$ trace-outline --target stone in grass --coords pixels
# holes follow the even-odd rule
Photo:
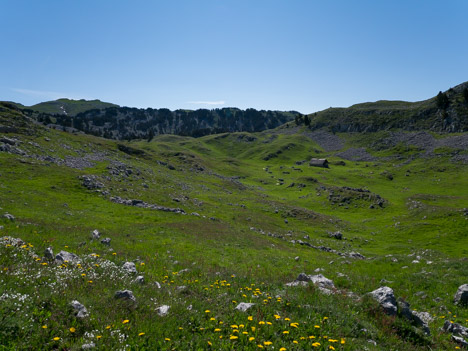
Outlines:
[[[397,311],[397,303],[393,291],[390,287],[384,286],[369,293],[380,305],[383,309],[386,314],[392,316],[396,315]]]
[[[76,300],[73,300],[70,304],[72,308],[73,308],[75,312],[75,316],[78,318],[85,318],[89,316],[89,314],[86,308],[86,307]]]
[[[398,307],[400,314],[408,320],[414,325],[421,328],[427,335],[430,335],[430,330],[428,326],[427,320],[431,321],[432,319],[428,313],[424,312],[417,313],[413,311],[411,311],[409,303],[400,298],[399,297],[398,303]],[[426,315],[426,313],[429,315],[429,319]]]
[[[8,213],[6,213],[2,216],[5,218],[11,221],[14,221],[15,219],[16,218],[12,215]]]
[[[468,305],[468,284],[463,284],[458,288],[457,292],[454,297],[454,303],[457,304],[464,305]]]
[[[135,283],[140,284],[144,284],[144,277],[141,275],[140,275],[136,277],[134,281]]]
[[[86,350],[93,349],[97,346],[92,342],[86,344],[83,344],[81,347],[82,350]]]
[[[135,263],[131,262],[125,262],[123,266],[122,267],[124,270],[131,274],[136,274],[137,272],[136,268]]]
[[[92,239],[97,240],[100,238],[100,234],[98,230],[96,228],[94,231],[93,229],[92,235]]]
[[[245,312],[249,309],[255,305],[255,303],[250,303],[240,302],[235,308],[235,309],[240,311]]]
[[[124,290],[120,291],[116,291],[115,295],[113,296],[117,299],[121,299],[130,300],[136,303],[136,299],[132,291],[128,290]]]
[[[453,335],[452,336],[452,340],[457,343],[466,348],[468,348],[468,342],[461,337],[460,337]]]
[[[48,260],[53,260],[54,258],[54,256],[53,251],[51,247],[49,247],[45,249],[44,253],[44,257]]]
[[[468,337],[468,328],[461,325],[457,323],[454,323],[448,320],[446,320],[442,328],[443,331],[453,333],[451,334],[460,335],[466,337]]]
[[[65,251],[60,251],[55,257],[56,262],[61,264],[64,263],[76,263],[80,262],[80,261],[79,257],[75,254]]]
[[[101,243],[104,245],[110,246],[111,239],[109,238],[105,238],[101,240]]]
[[[156,310],[156,311],[159,316],[163,316],[167,315],[170,308],[171,307],[167,305],[163,305],[159,307]]]

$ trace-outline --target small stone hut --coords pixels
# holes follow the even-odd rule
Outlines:
[[[309,163],[309,167],[310,166],[316,167],[329,168],[329,161],[328,163],[327,159],[322,159],[312,158]]]

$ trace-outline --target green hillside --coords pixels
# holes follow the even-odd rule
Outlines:
[[[382,130],[398,129],[411,130],[431,130],[437,132],[468,132],[468,81],[440,94],[447,98],[445,103],[438,102],[437,97],[418,102],[392,101],[380,101],[357,104],[347,108],[332,108],[309,115],[311,121],[310,128],[315,129],[326,128],[334,132],[374,132]]]
[[[50,114],[61,114],[69,116],[74,116],[82,112],[94,109],[101,109],[111,107],[116,107],[119,106],[111,103],[103,102],[99,100],[85,100],[83,99],[79,100],[75,100],[63,98],[53,101],[44,102],[34,105],[25,108],[33,111]]]
[[[223,133],[198,137],[159,135],[150,140],[119,141],[49,129],[5,102],[0,108],[0,349],[75,350],[86,348],[115,350],[453,350],[460,347],[447,332],[440,331],[445,322],[468,326],[468,307],[453,302],[459,285],[468,284],[467,256],[468,184],[468,134],[399,130],[380,130],[370,133],[332,133],[326,129],[316,130],[290,122],[278,128],[255,133]],[[387,285],[401,301],[396,315],[387,315],[368,293]],[[296,281],[300,273],[329,278],[323,283]],[[379,102],[380,106],[401,111],[413,105],[401,102]],[[310,158],[328,159],[329,168],[309,167]],[[427,329],[413,316],[427,311]],[[376,105],[352,106],[353,111],[376,110]],[[78,255],[59,260],[54,259],[61,250]],[[87,313],[70,306],[75,299],[86,308]],[[245,312],[235,308],[241,303],[251,304]],[[54,253],[49,259],[44,252],[50,246]],[[100,238],[93,238],[92,231],[99,230]],[[434,100],[420,103],[432,107]],[[315,118],[325,118],[325,110]],[[403,300],[411,305],[405,310]]]

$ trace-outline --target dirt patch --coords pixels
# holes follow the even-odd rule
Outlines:
[[[347,160],[354,161],[374,161],[377,159],[365,150],[367,149],[363,148],[351,148],[342,152],[336,154],[336,156],[340,157]]]

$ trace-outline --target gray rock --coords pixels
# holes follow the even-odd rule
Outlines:
[[[89,316],[89,314],[87,310],[84,305],[83,305],[79,302],[77,300],[73,300],[70,304],[73,309],[74,309],[75,315],[78,318],[85,318]]]
[[[401,315],[405,317],[408,320],[414,325],[417,327],[422,328],[424,332],[428,335],[430,335],[430,330],[427,323],[424,321],[432,318],[430,316],[427,312],[422,312],[418,313],[413,311],[411,311],[409,303],[399,298],[398,303],[398,307]],[[425,315],[429,315],[429,318]]]
[[[456,295],[455,293],[454,302],[455,304],[466,305],[468,305],[468,284],[462,284],[458,289]]]
[[[235,309],[240,311],[245,312],[249,309],[255,305],[255,303],[250,303],[240,302],[235,308]]]
[[[297,255],[295,258],[295,261],[299,261],[300,259],[299,255],[298,257]]]
[[[393,289],[385,286],[370,292],[370,294],[380,305],[383,309],[386,314],[391,315],[396,315],[397,311],[397,303],[394,294]]]
[[[125,290],[121,291],[116,291],[115,295],[113,296],[117,299],[123,299],[130,300],[134,302],[136,302],[136,299],[132,291],[128,290]]]
[[[92,235],[92,239],[97,240],[100,238],[100,234],[98,230],[96,228],[94,231],[93,229]]]
[[[451,321],[447,320],[446,320],[442,328],[443,331],[452,333],[452,334],[468,337],[468,328],[461,325],[457,323],[452,323]]]
[[[144,282],[144,278],[141,274],[140,276],[137,276],[134,281],[135,283],[140,284],[144,284],[145,280]]]
[[[155,283],[154,281],[154,285],[159,289],[161,289],[161,284],[160,283],[156,281]]]
[[[16,218],[12,215],[8,213],[6,213],[2,216],[5,218],[11,221],[14,221],[15,219]]]
[[[136,268],[135,263],[131,262],[125,262],[122,268],[126,271],[131,274],[136,274],[137,272]]]
[[[343,236],[341,232],[339,231],[336,232],[332,233],[329,234],[330,239],[331,238],[333,238],[338,240],[342,240],[343,238]]]
[[[320,291],[326,294],[332,294],[335,287],[333,281],[327,278],[321,274],[315,275],[308,275],[304,273],[300,273],[296,280],[296,281],[286,284],[288,286],[306,286],[308,282],[312,282],[316,286],[318,287]]]
[[[457,343],[463,346],[464,347],[468,348],[468,342],[461,337],[460,337],[453,335],[452,336],[452,340]]]
[[[81,347],[82,350],[87,350],[95,348],[96,346],[93,342],[89,342],[91,343],[83,344]]]
[[[156,311],[159,316],[163,316],[167,315],[170,308],[171,307],[167,305],[163,305],[159,307],[156,310]]]
[[[65,251],[60,251],[55,257],[56,262],[61,264],[64,263],[79,263],[80,261],[79,257],[75,254]]]
[[[110,245],[111,239],[109,238],[105,238],[100,241],[103,245],[111,246]]]
[[[0,140],[0,142],[13,146],[15,146],[17,144],[18,140],[12,139],[5,137],[1,137]]]
[[[308,286],[308,282],[304,281],[299,281],[298,280],[288,283],[286,283],[286,286],[290,287],[303,286]]]
[[[45,249],[44,253],[44,257],[49,260],[53,260],[54,258],[54,256],[53,251],[51,247],[49,247]]]
[[[180,274],[178,275],[186,273],[190,271],[190,269],[186,268],[181,270],[177,273]]]

